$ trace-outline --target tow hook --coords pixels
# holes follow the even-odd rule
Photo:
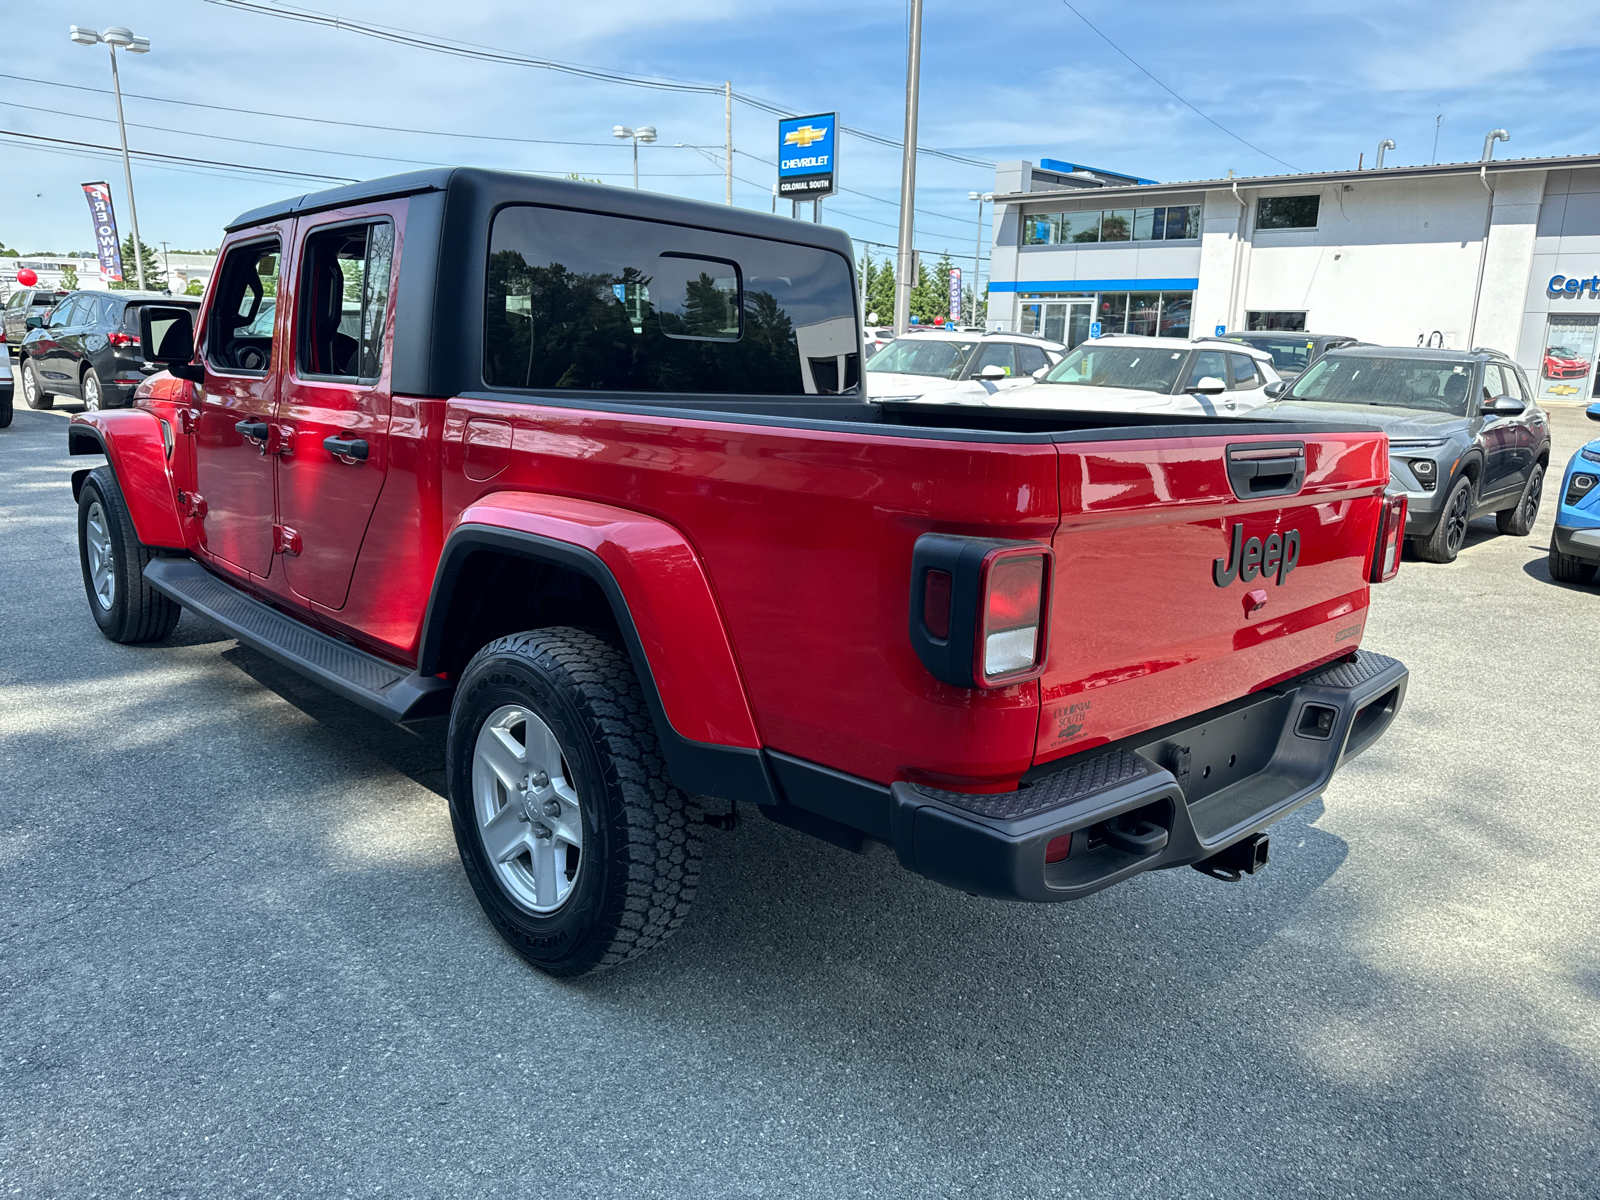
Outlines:
[[[1258,833],[1241,840],[1207,859],[1191,864],[1193,869],[1225,882],[1239,882],[1244,874],[1254,874],[1265,868],[1269,860],[1269,836],[1264,833]]]

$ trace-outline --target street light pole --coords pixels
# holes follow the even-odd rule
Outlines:
[[[732,207],[733,201],[733,117],[731,81],[725,81],[725,204]]]
[[[639,186],[638,161],[638,148],[641,141],[647,144],[655,142],[657,138],[657,132],[654,126],[648,125],[631,128],[616,124],[613,129],[613,136],[622,139],[632,139],[633,161],[633,187],[637,190]]]
[[[124,170],[132,229],[132,237],[138,287],[142,291],[147,289],[142,253],[143,245],[140,235],[120,86],[116,50],[120,46],[135,54],[149,53],[150,47],[149,39],[137,37],[126,27],[109,27],[102,33],[73,25],[69,31],[70,40],[78,44],[91,45],[103,42],[109,47]]]
[[[981,270],[981,250],[983,234],[983,207],[985,203],[994,199],[994,193],[982,193],[973,190],[969,194],[969,200],[976,200],[978,205],[977,234],[975,244],[975,255],[973,281],[972,321],[975,327],[978,323],[978,287]]]
[[[897,336],[903,336],[909,328],[911,294],[915,281],[911,278],[913,258],[915,180],[920,72],[920,50],[922,15],[922,0],[910,0],[905,124],[894,306],[894,328]]]

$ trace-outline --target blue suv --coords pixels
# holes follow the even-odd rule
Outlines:
[[[1569,461],[1561,485],[1561,500],[1549,553],[1549,573],[1556,581],[1586,583],[1593,579],[1600,561],[1600,498],[1600,438],[1586,443]],[[1600,402],[1589,406],[1586,413],[1591,420],[1600,421]]]

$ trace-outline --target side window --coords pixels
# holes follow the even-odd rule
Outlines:
[[[1516,388],[1508,394],[1520,397],[1525,403],[1532,403],[1532,393],[1520,368],[1504,367],[1503,371],[1509,382]]]
[[[297,362],[301,375],[344,380],[376,380],[381,373],[394,240],[392,224],[387,221],[315,231],[306,238],[300,284]]]
[[[1203,378],[1210,377],[1226,383],[1228,376],[1226,360],[1229,356],[1220,351],[1208,351],[1200,351],[1196,356],[1185,388],[1196,388]]]
[[[1049,365],[1049,360],[1042,348],[1029,345],[1017,345],[1016,350],[1018,375],[1031,375],[1036,371]]]
[[[8,301],[6,306],[7,310],[19,308],[25,298],[25,292],[19,291],[12,294]]]
[[[991,343],[982,346],[969,369],[969,375],[973,377],[980,375],[984,368],[991,366],[1000,366],[1008,378],[1017,375],[1015,348],[1011,343]]]
[[[1244,355],[1228,354],[1231,366],[1231,385],[1237,389],[1253,389],[1259,382],[1254,360]]]
[[[1499,366],[1494,364],[1487,364],[1484,368],[1484,377],[1481,398],[1484,403],[1488,403],[1506,392]]]
[[[861,342],[852,265],[845,257],[819,248],[624,217],[515,204],[496,213],[489,238],[483,376],[489,386],[522,389],[581,389],[664,394],[859,395]]]
[[[222,263],[220,280],[207,322],[206,345],[207,360],[215,370],[231,373],[262,374],[270,367],[281,253],[278,239],[231,248]]]
[[[68,297],[57,305],[46,324],[48,328],[56,329],[66,327],[74,321],[79,302],[77,297]]]

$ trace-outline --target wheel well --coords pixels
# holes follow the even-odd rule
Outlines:
[[[502,636],[527,630],[557,626],[573,626],[590,630],[625,648],[618,620],[605,593],[593,579],[570,568],[490,548],[474,551],[461,565],[445,611],[429,617],[442,622],[437,658],[429,668],[457,676],[480,647]]]
[[[1478,482],[1481,468],[1481,464],[1479,460],[1475,458],[1470,458],[1463,464],[1462,473],[1471,480],[1475,488]]]

